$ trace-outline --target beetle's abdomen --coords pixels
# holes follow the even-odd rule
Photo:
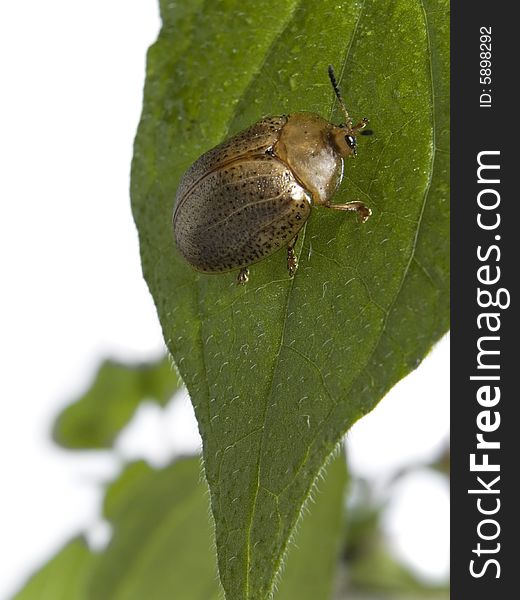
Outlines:
[[[178,195],[174,218],[174,228],[177,246],[188,262],[198,270],[206,272],[222,272],[249,265],[273,253],[293,239],[309,215],[310,209],[310,197],[296,180],[287,166],[269,154],[248,157],[243,156],[206,173],[183,195]]]

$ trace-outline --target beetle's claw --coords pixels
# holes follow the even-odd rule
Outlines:
[[[360,203],[360,205],[357,209],[358,214],[361,222],[365,223],[372,214],[372,210],[368,207],[365,205]]]
[[[298,263],[298,261],[293,249],[289,247],[288,251],[287,262],[287,266],[288,272],[290,277],[293,277],[297,269]]]
[[[244,267],[240,269],[237,279],[237,284],[239,285],[243,285],[247,283],[249,279],[249,271],[248,267]]]

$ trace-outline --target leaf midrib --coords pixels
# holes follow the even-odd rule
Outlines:
[[[261,487],[260,478],[261,463],[265,437],[265,428],[267,412],[269,401],[272,397],[275,378],[279,368],[279,359],[284,343],[287,326],[289,307],[291,303],[295,279],[298,275],[298,269],[291,279],[287,291],[287,295],[284,313],[282,330],[279,342],[278,350],[273,361],[273,368],[270,380],[269,393],[264,404],[264,411],[262,417],[262,433],[258,450],[256,469],[256,484],[252,503],[251,514],[247,529],[246,540],[246,568],[245,599],[249,598],[251,554],[251,531],[255,516],[258,496],[259,491]],[[342,64],[340,79],[343,77],[360,21],[364,12],[366,0],[363,0],[350,40],[343,59]],[[300,252],[297,254],[299,259],[304,246],[307,227],[307,222],[301,230],[301,237]],[[329,115],[329,122],[332,118],[335,102],[335,97],[333,94]],[[269,583],[271,588],[278,570],[278,565],[274,570],[272,579]],[[309,455],[307,451],[303,464]]]

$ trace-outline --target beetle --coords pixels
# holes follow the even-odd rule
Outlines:
[[[288,272],[292,278],[297,268],[297,259],[294,249],[298,234],[311,212],[312,204],[340,211],[356,211],[364,223],[372,212],[363,202],[355,201],[335,205],[330,201],[343,178],[343,158],[356,156],[356,134],[366,127],[368,118],[353,126],[338,86],[332,66],[328,66],[329,77],[346,122],[337,126],[312,112],[300,112],[287,115],[266,117],[205,153],[191,165],[180,181],[174,204],[173,227],[177,247],[188,263],[197,270],[206,273],[217,273],[240,269],[237,283],[247,283],[249,275],[248,267],[286,246]]]

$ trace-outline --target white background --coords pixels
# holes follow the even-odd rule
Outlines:
[[[71,536],[86,529],[93,544],[104,543],[108,534],[98,516],[103,483],[115,475],[122,459],[144,456],[155,464],[163,464],[172,453],[200,446],[190,404],[185,397],[163,410],[151,405],[143,408],[118,440],[116,456],[105,453],[71,453],[57,449],[50,440],[50,426],[61,408],[86,388],[101,358],[148,359],[161,355],[163,344],[153,304],[141,276],[136,232],[130,212],[128,189],[133,138],[139,117],[147,47],[154,41],[160,25],[156,0],[92,0],[88,3],[71,0],[24,1],[0,4],[0,248],[2,283],[0,319],[2,386],[0,430],[1,489],[0,496],[0,599],[8,598],[34,569],[47,560]],[[390,478],[401,467],[433,458],[447,440],[449,425],[449,343],[445,338],[415,372],[393,389],[376,410],[356,425],[348,436],[351,467],[357,474],[371,478],[385,498]],[[442,477],[423,470],[397,484],[384,520],[391,545],[425,577],[435,580],[448,575],[448,489]]]

